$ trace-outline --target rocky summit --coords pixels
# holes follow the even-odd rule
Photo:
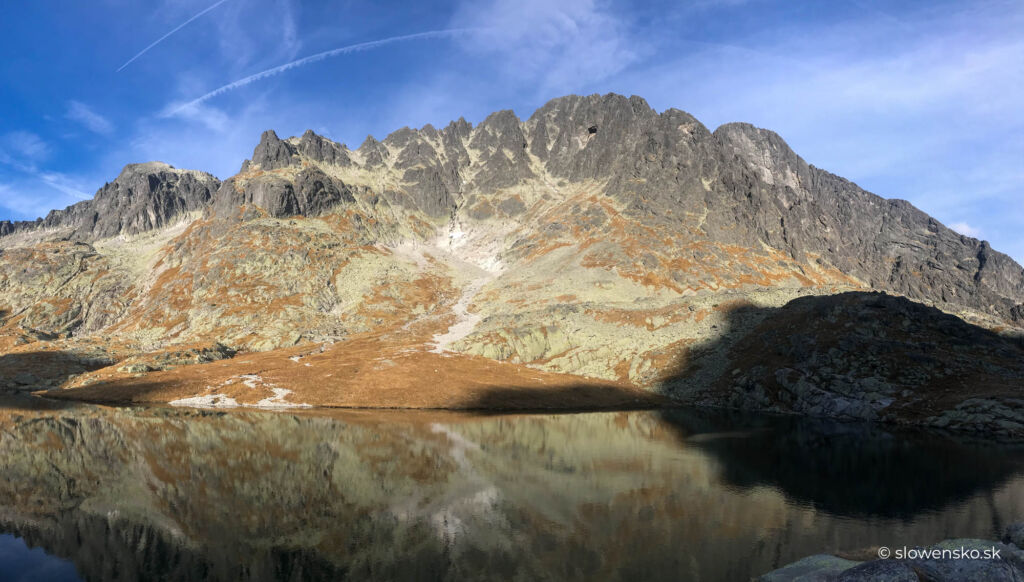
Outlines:
[[[208,174],[158,163],[132,164],[90,200],[32,222],[0,222],[0,388],[74,399],[279,408],[301,406],[489,408],[571,408],[667,404],[673,401],[993,432],[1013,439],[1024,435],[1024,269],[987,243],[956,233],[905,201],[881,198],[802,160],[777,134],[739,122],[711,130],[681,110],[654,111],[642,98],[610,94],[556,98],[522,121],[511,110],[494,113],[475,126],[461,119],[443,127],[404,128],[353,149],[310,132],[286,140],[267,130],[238,173],[222,182]]]

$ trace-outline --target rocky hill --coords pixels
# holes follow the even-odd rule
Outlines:
[[[155,163],[132,165],[90,200],[32,223],[0,224],[0,344],[7,387],[58,387],[66,397],[274,405],[445,406],[593,406],[676,398],[709,402],[708,390],[731,377],[738,347],[763,336],[762,322],[794,298],[880,290],[936,309],[909,311],[911,323],[932,330],[932,318],[952,313],[962,325],[987,328],[1000,353],[1024,355],[1015,337],[1024,325],[1024,269],[979,240],[957,234],[904,201],[883,199],[801,160],[777,134],[745,124],[728,124],[712,132],[682,110],[653,111],[641,98],[611,95],[556,98],[523,122],[510,111],[495,112],[475,127],[461,119],[443,128],[400,129],[380,141],[370,137],[354,151],[311,132],[285,140],[268,130],[238,173],[221,183],[211,176]],[[958,394],[950,406],[972,397],[971,370],[957,370]],[[999,399],[1022,387],[1017,370],[1000,377]],[[871,376],[869,366],[820,373]],[[964,353],[990,353],[992,345],[967,343]],[[865,318],[845,312],[837,316],[859,329]]]
[[[99,190],[93,200],[84,201],[62,210],[51,211],[47,217],[30,222],[0,221],[0,236],[33,231],[47,231],[52,236],[58,233],[70,239],[90,241],[122,235],[133,235],[163,227],[184,215],[204,208],[221,183],[208,173],[191,170],[180,170],[160,162],[127,165],[116,179]]]

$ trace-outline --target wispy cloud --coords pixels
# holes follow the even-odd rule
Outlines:
[[[79,200],[87,200],[93,197],[84,191],[84,186],[77,180],[62,173],[39,171],[34,175],[44,183],[62,193]]]
[[[980,238],[982,234],[981,230],[970,225],[966,222],[956,222],[949,225],[949,228],[961,234],[971,237]]]
[[[500,70],[508,82],[532,84],[546,98],[606,79],[638,61],[647,48],[647,44],[642,37],[630,33],[627,26],[628,19],[611,11],[610,5],[592,0],[502,0],[468,1],[462,3],[452,20],[453,26],[472,28],[477,32],[466,37],[466,49],[473,54],[490,56],[498,60]]]
[[[86,104],[73,100],[68,103],[66,118],[79,123],[91,131],[98,134],[104,135],[108,135],[112,133],[114,129],[113,124],[105,117],[97,113]]]
[[[48,157],[51,152],[50,146],[36,134],[28,131],[14,131],[0,136],[0,163],[10,164],[23,163],[35,163]]]
[[[55,208],[63,208],[80,200],[77,196],[69,196],[54,192],[44,185],[40,188],[31,184],[17,182],[19,183],[0,183],[0,209],[8,211],[8,215],[12,215],[17,218],[31,220],[44,216],[51,210]]]
[[[14,186],[7,184],[0,184],[0,208],[4,208],[18,216],[26,218],[35,218],[41,216],[50,209],[49,200],[42,198],[34,193],[22,193]]]
[[[116,72],[119,72],[153,48],[192,22],[221,5],[229,0],[220,0],[185,21],[143,49],[118,68]]]
[[[0,136],[0,164],[9,168],[20,174],[42,183],[68,196],[81,200],[91,198],[77,181],[62,173],[45,171],[39,168],[39,164],[51,156],[51,147],[36,134],[24,131],[16,131]]]
[[[472,32],[474,29],[445,29],[390,37],[351,45],[319,53],[306,57],[248,76],[209,92],[202,96],[183,104],[172,104],[160,115],[164,117],[174,116],[188,110],[192,109],[206,101],[220,95],[292,69],[340,55],[369,50],[394,43],[418,40],[442,38]]]

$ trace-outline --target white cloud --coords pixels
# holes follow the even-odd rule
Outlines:
[[[226,131],[232,122],[228,115],[218,108],[208,105],[201,101],[197,101],[180,105],[176,103],[168,105],[159,117],[176,117],[199,124],[212,131],[220,133]]]
[[[32,220],[44,216],[51,210],[57,208],[64,208],[78,201],[77,197],[55,192],[48,187],[37,182],[31,183],[16,182],[8,184],[0,184],[0,207],[6,210],[20,220]]]
[[[28,184],[24,181],[18,182],[16,191],[11,184],[3,185],[1,205],[25,216],[27,210],[33,211],[42,208],[49,208],[47,199],[53,198],[52,190],[57,190],[65,196],[79,201],[90,198],[79,180],[58,172],[50,172],[40,169],[39,164],[51,155],[51,147],[34,133],[22,131],[17,131],[0,136],[0,164],[11,169],[16,173],[28,178]],[[45,184],[48,188],[40,193],[31,182]]]
[[[965,222],[957,222],[949,225],[949,228],[963,235],[976,238],[980,238],[982,233],[980,229],[974,227]]]
[[[0,163],[11,164],[21,163],[28,164],[40,161],[49,157],[51,150],[50,146],[37,135],[27,131],[15,131],[0,136]]]
[[[195,169],[212,173],[223,178],[233,175],[238,171],[243,160],[251,155],[265,129],[275,129],[282,133],[281,109],[269,107],[264,95],[256,93],[247,97],[243,106],[232,110],[223,110],[206,103],[181,106],[171,105],[167,108],[182,107],[172,116],[166,114],[139,120],[133,130],[133,136],[118,148],[108,151],[102,164],[108,173],[116,172],[126,163],[150,161],[162,161],[180,168]],[[293,115],[306,118],[303,108],[297,108]],[[192,87],[191,81],[183,80],[183,90]]]
[[[44,183],[66,195],[74,198],[78,200],[86,200],[94,197],[83,191],[88,188],[82,184],[80,180],[71,177],[65,174],[57,172],[38,172],[34,175]]]
[[[302,5],[294,0],[248,0],[244,2],[232,2],[221,8],[222,12],[213,22],[216,27],[216,37],[220,47],[220,56],[231,69],[230,75],[235,76],[253,66],[293,59],[302,48],[302,42],[299,38],[296,13]]]
[[[535,86],[540,95],[551,97],[612,76],[638,60],[645,49],[645,42],[630,35],[624,18],[612,12],[609,6],[596,0],[489,0],[481,2],[466,0],[459,7],[452,21],[452,27],[480,29],[467,38],[464,46],[470,53],[496,59],[500,70],[507,80]]]
[[[37,217],[41,215],[40,211],[45,204],[41,204],[37,196],[28,196],[21,194],[9,184],[0,184],[0,207],[6,209],[16,215],[23,217]]]
[[[78,123],[95,133],[103,135],[108,135],[112,133],[114,129],[113,125],[108,119],[97,113],[87,105],[81,102],[72,100],[68,102],[68,107],[65,116],[69,119]]]
[[[281,45],[285,55],[292,59],[298,53],[302,46],[302,42],[299,38],[294,5],[291,0],[277,0],[281,10],[282,16],[280,21],[282,34]]]

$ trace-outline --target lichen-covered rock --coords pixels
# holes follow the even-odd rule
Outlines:
[[[964,581],[1011,582],[1024,579],[1024,550],[1004,543],[974,539],[949,539],[926,548],[907,548],[909,555],[858,563],[828,555],[811,556],[764,575],[758,580],[766,582],[811,582],[960,582]]]
[[[839,574],[857,565],[857,562],[826,554],[820,554],[807,557],[789,565],[759,577],[758,582],[833,582]]]
[[[922,579],[932,582],[957,582],[967,580],[983,582],[988,581],[996,582],[1024,580],[1024,552],[1014,546],[983,540],[961,539],[945,540],[928,549],[949,552],[949,557],[907,560]],[[985,552],[990,552],[994,549],[1000,553],[998,558],[985,558]],[[962,557],[965,552],[975,552],[980,558]]]
[[[913,568],[905,562],[896,560],[874,560],[853,567],[842,572],[834,578],[835,582],[919,582],[919,577]]]

